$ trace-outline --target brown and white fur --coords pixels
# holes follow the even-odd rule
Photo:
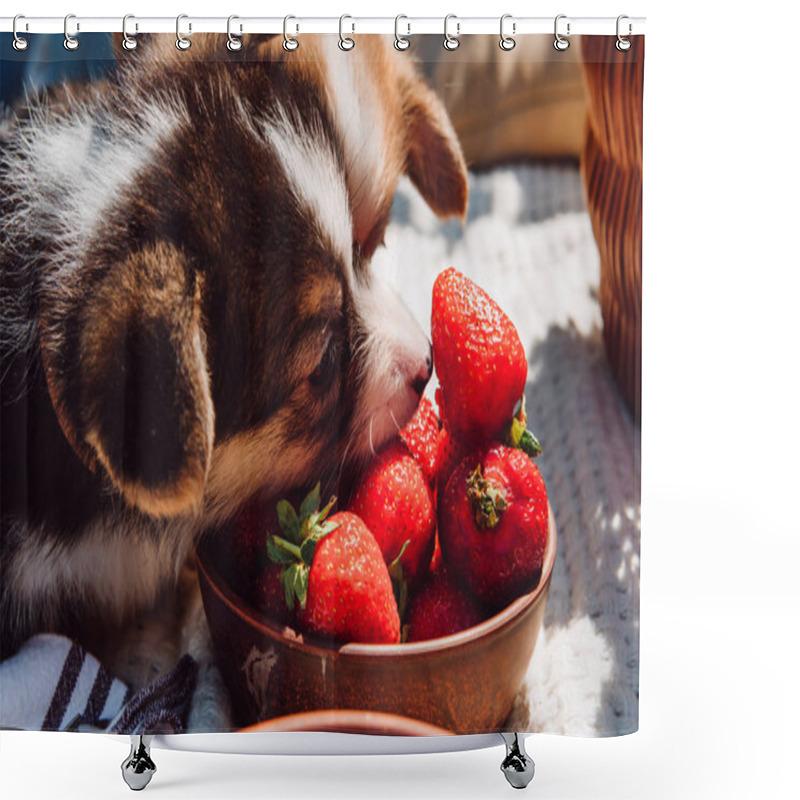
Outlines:
[[[408,419],[432,370],[429,341],[395,292],[370,271],[370,258],[383,239],[396,182],[405,172],[437,214],[464,216],[467,174],[457,139],[440,103],[403,55],[377,37],[361,37],[350,54],[337,50],[337,37],[305,36],[297,53],[283,52],[280,38],[251,38],[240,53],[228,53],[219,37],[194,37],[191,50],[178,53],[170,36],[144,38],[111,79],[96,87],[65,89],[20,108],[0,139],[2,326],[0,332],[1,514],[0,657],[7,657],[32,633],[49,630],[97,641],[99,631],[118,629],[175,583],[197,536],[229,518],[252,494],[265,488],[276,494],[336,474],[342,464],[363,461]]]

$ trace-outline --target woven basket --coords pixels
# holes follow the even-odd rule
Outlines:
[[[615,46],[616,36],[582,36],[583,73],[588,109],[587,131],[581,162],[588,207],[601,259],[600,302],[604,323],[604,341],[609,362],[625,399],[637,419],[640,415],[641,399],[642,245],[642,157],[644,37],[636,37],[629,52],[618,52]]]

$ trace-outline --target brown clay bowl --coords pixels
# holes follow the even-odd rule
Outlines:
[[[452,735],[451,732],[424,722],[392,714],[377,712],[346,709],[332,709],[300,713],[271,719],[242,728],[240,732],[256,733],[271,732],[328,732],[396,736],[433,736]]]
[[[336,647],[275,623],[233,591],[214,565],[225,562],[215,550],[219,537],[204,538],[198,547],[198,568],[203,601],[221,673],[230,692],[236,723],[245,726],[280,716],[327,709],[372,711],[412,718],[456,733],[473,734],[500,731],[522,684],[542,624],[556,550],[556,526],[550,512],[548,541],[540,580],[534,591],[522,596],[493,617],[453,635],[427,641],[392,645],[350,644]]]

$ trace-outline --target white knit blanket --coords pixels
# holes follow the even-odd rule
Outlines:
[[[440,223],[408,183],[400,185],[384,249],[374,258],[375,269],[389,275],[420,320],[429,326],[432,283],[440,270],[452,265],[480,283],[501,305],[518,327],[529,359],[529,378],[526,393],[530,424],[545,450],[537,462],[545,479],[558,528],[558,551],[542,632],[510,722],[514,729],[588,736],[630,733],[638,728],[639,550],[640,516],[639,487],[640,433],[622,402],[607,365],[601,337],[602,320],[597,299],[599,259],[576,165],[508,166],[470,177],[470,202],[467,223]]]

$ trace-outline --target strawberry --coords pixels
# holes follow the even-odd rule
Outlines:
[[[504,443],[510,447],[518,448],[532,458],[536,458],[542,454],[542,448],[538,440],[534,435],[527,427],[526,399],[523,394],[519,408],[508,428],[504,441]]]
[[[236,513],[228,529],[231,537],[229,546],[220,549],[220,558],[223,563],[217,565],[228,578],[233,588],[245,596],[250,597],[254,582],[267,562],[266,555],[266,543],[269,530],[274,528],[277,521],[274,511],[274,506],[264,502],[263,498],[256,496],[249,501]],[[228,564],[226,556],[231,560]]]
[[[454,469],[471,449],[453,437],[447,427],[443,427],[439,434],[437,457],[437,482],[438,496],[442,495],[448,480]],[[508,446],[522,450],[533,459],[542,454],[542,448],[535,436],[526,426],[527,420],[525,409],[525,399],[524,394],[518,413],[512,418],[503,441]]]
[[[279,506],[282,531],[289,538],[273,535],[268,542],[268,554],[273,562],[281,565],[280,580],[288,609],[296,611],[298,627],[302,630],[337,642],[398,643],[400,635],[400,622],[391,580],[379,546],[363,521],[351,512],[340,512],[325,519],[335,501],[333,497],[324,509],[319,510],[319,486],[303,500],[299,516],[288,503]]]
[[[513,323],[485,291],[452,267],[437,276],[433,289],[431,329],[435,364],[441,390],[439,408],[443,423],[449,428],[453,436],[467,444],[475,445],[500,433],[508,424],[523,391],[527,375],[527,363],[524,349]]]
[[[464,588],[492,611],[497,611],[535,586],[540,576],[548,534],[548,510],[546,488],[537,467],[525,453],[498,443],[491,443],[465,457],[453,471],[439,504],[439,536],[444,563]]]
[[[262,571],[269,564],[266,549],[268,535],[279,530],[279,520],[275,500],[262,494],[256,494],[240,508],[233,518],[228,529],[232,540],[229,546],[219,551],[222,563],[217,565],[228,578],[233,588],[260,607],[260,601],[256,602],[256,584],[260,579]],[[304,496],[295,491],[290,493],[288,502],[299,501]]]
[[[449,575],[445,567],[441,566],[431,574],[421,589],[409,602],[405,621],[407,628],[407,641],[411,642],[437,638],[455,633],[478,624],[484,616],[478,606]]]
[[[402,442],[394,442],[379,453],[364,473],[350,501],[348,509],[361,518],[377,540],[387,564],[391,564],[399,555],[404,577],[410,587],[417,585],[426,574],[433,552],[436,517],[433,495],[420,466]]]
[[[438,441],[440,430],[439,420],[432,403],[428,398],[423,397],[420,402],[418,408],[407,425],[400,432],[400,437],[419,464],[426,479],[431,486],[435,485],[437,470]]]
[[[256,578],[252,592],[252,601],[254,606],[263,612],[274,621],[280,624],[293,626],[296,622],[293,610],[288,607],[285,597],[285,592],[281,582],[281,565],[269,562]]]
[[[448,428],[444,426],[440,432],[438,441],[437,460],[437,480],[438,494],[440,497],[453,470],[467,453],[468,449],[453,438]]]
[[[378,544],[362,520],[352,513],[340,512],[330,519],[339,526],[318,544],[310,574],[306,606],[298,612],[303,629],[341,642],[388,643],[399,643],[400,621],[391,581]]]

